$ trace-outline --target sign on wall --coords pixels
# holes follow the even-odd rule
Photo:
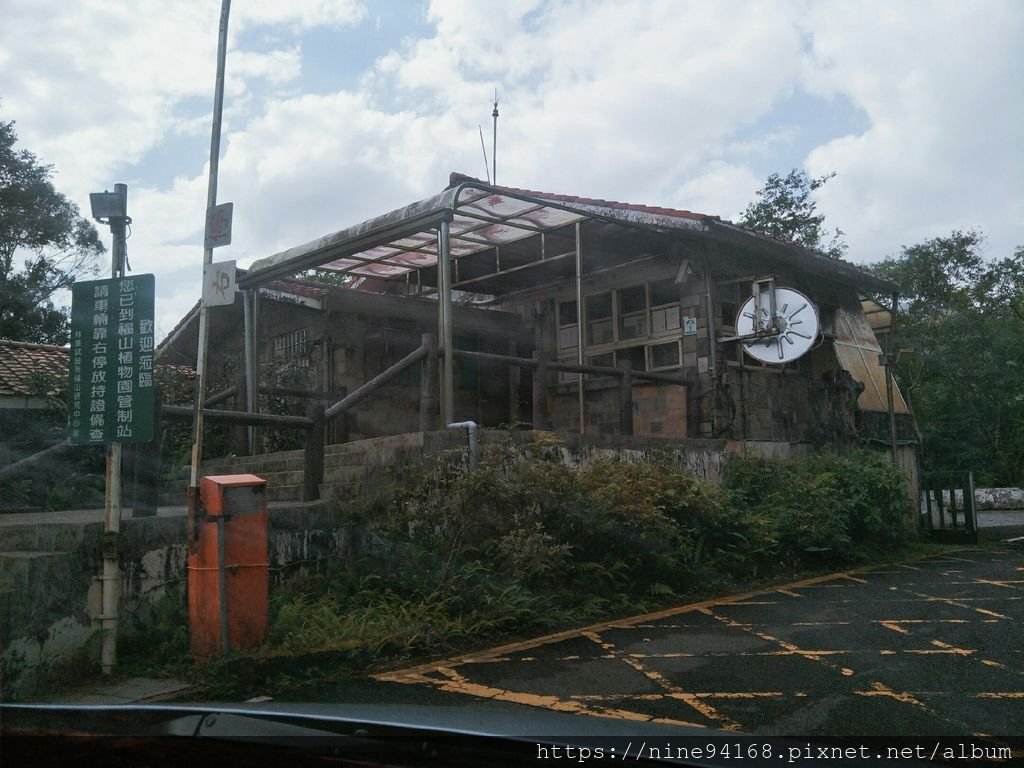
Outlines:
[[[88,444],[148,442],[153,438],[154,404],[154,308],[155,278],[149,274],[120,278],[79,282],[72,286],[71,347],[69,373],[69,439],[76,444]]]

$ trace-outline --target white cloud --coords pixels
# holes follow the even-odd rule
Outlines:
[[[877,4],[869,8],[844,5],[815,7],[805,23],[813,32],[813,49],[805,65],[805,86],[825,95],[844,94],[865,111],[872,125],[862,134],[845,136],[819,146],[809,154],[807,164],[812,175],[836,171],[838,176],[819,192],[822,205],[847,233],[853,259],[874,261],[904,245],[945,234],[954,228],[982,227],[992,235],[992,256],[1005,257],[1023,239],[1024,219],[1019,182],[1024,176],[1024,157],[1020,150],[1020,127],[1024,122],[1024,102],[1009,93],[1024,73],[1017,50],[1024,35],[1024,16],[1019,5],[990,3],[981,14],[977,6],[955,3],[930,6],[927,14],[918,6]]]
[[[717,215],[724,219],[735,221],[740,218],[746,206],[754,197],[755,192],[763,185],[763,179],[758,178],[749,167],[734,165],[719,161],[710,164],[706,171],[686,181],[674,193],[669,203],[673,207],[685,209],[710,215]]]
[[[980,226],[989,233],[994,255],[1008,253],[1024,228],[1020,136],[1024,105],[1012,91],[1022,74],[1016,45],[1024,36],[1024,9],[1012,2],[989,2],[984,13],[959,3],[858,5],[813,3],[729,4],[651,0],[642,4],[603,0],[492,2],[437,0],[425,11],[411,4],[407,12],[428,23],[428,35],[391,42],[389,50],[357,72],[342,50],[330,61],[307,61],[306,32],[356,25],[369,37],[397,25],[348,0],[248,0],[233,5],[219,200],[236,202],[234,243],[215,256],[248,262],[437,192],[453,169],[484,176],[477,125],[483,124],[490,152],[490,98],[499,89],[498,181],[512,186],[686,208],[730,218],[739,215],[769,171],[785,172],[802,160],[812,175],[838,171],[817,197],[830,225],[845,229],[854,259],[872,259],[957,226]],[[186,311],[197,292],[206,186],[205,152],[186,158],[160,158],[173,139],[209,136],[219,3],[204,0],[111,4],[97,1],[7,0],[0,36],[0,60],[19,64],[0,69],[3,117],[16,119],[23,143],[57,166],[60,189],[86,205],[85,193],[123,179],[132,186],[133,264],[166,277],[166,299]],[[826,110],[831,100],[851,106],[863,122],[824,134],[813,114],[779,114],[795,102]],[[342,68],[347,89],[325,85],[323,72]],[[160,182],[146,171],[154,157],[163,160]],[[305,79],[312,70],[320,73],[315,92]]]

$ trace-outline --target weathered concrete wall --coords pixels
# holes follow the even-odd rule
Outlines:
[[[33,695],[52,666],[75,662],[97,664],[99,660],[82,658],[99,629],[100,584],[96,577],[102,566],[102,522],[69,520],[67,515],[42,513],[37,523],[2,526],[3,551],[0,555],[0,668],[3,684],[0,694],[6,701]],[[121,583],[119,634],[132,632],[129,615],[143,613],[173,585],[183,586],[187,577],[186,521],[182,514],[122,520],[120,543]],[[272,580],[278,582],[325,559],[345,557],[348,534],[325,504],[296,504],[271,509],[268,542]]]

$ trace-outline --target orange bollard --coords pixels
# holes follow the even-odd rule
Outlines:
[[[195,521],[198,535],[197,546],[190,547],[188,574],[190,641],[193,657],[199,661],[233,650],[258,646],[265,638],[268,622],[269,574],[268,551],[268,518],[265,480],[254,475],[242,474],[203,477],[200,482],[201,516]]]

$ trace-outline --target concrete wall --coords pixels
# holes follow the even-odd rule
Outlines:
[[[0,695],[6,700],[28,697],[39,690],[51,668],[71,662],[98,665],[98,656],[89,651],[99,632],[100,584],[96,578],[102,563],[102,522],[83,519],[83,513],[40,513],[36,523],[2,524],[3,551],[0,555]],[[142,614],[172,586],[183,587],[187,576],[186,521],[181,513],[170,516],[122,520],[120,541],[121,595],[119,606],[121,635],[132,632],[131,616]],[[347,536],[325,504],[296,504],[270,510],[269,548],[272,580],[278,582],[324,558],[336,558],[345,556]]]

